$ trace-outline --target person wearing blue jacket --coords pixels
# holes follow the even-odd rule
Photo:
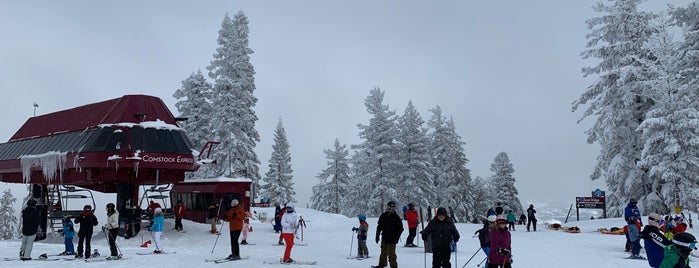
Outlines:
[[[66,215],[63,219],[62,234],[64,237],[65,251],[59,255],[75,255],[74,245],[73,243],[73,239],[75,236],[74,224],[73,223],[70,215]]]
[[[155,208],[153,220],[149,228],[150,231],[153,232],[153,238],[156,248],[153,252],[157,254],[163,253],[163,246],[161,242],[161,238],[163,230],[164,220],[164,215],[161,208]]]
[[[643,229],[640,237],[644,239],[645,250],[648,262],[650,267],[657,268],[659,267],[664,257],[664,248],[672,244],[672,242],[665,237],[659,229],[663,217],[656,213],[650,213],[648,217],[648,224]]]

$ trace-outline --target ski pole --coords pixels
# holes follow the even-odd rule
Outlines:
[[[351,257],[351,253],[353,244],[354,236],[354,230],[351,234],[351,243],[349,253],[349,257]]]
[[[480,250],[481,252],[481,248],[477,248],[477,249],[474,253],[467,261],[462,267],[463,268],[465,268],[468,263],[477,255]]]
[[[454,253],[455,265],[453,266],[458,267],[458,259],[457,254],[458,250],[457,248],[457,244],[458,243],[454,242]]]
[[[478,267],[480,267],[481,263],[482,265],[484,261],[485,262],[487,259],[487,255],[477,266]]]
[[[218,240],[221,234],[222,228],[224,221],[223,222],[222,220],[221,225],[219,228],[220,231],[219,232],[217,235],[217,237],[213,246],[212,249],[211,253],[213,254],[215,248]]]

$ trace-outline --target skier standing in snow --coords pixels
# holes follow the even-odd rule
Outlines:
[[[405,213],[405,219],[407,222],[409,233],[408,238],[407,236],[405,247],[417,247],[417,245],[413,244],[414,239],[416,235],[417,226],[419,222],[418,215],[417,211],[416,211],[413,203],[409,203],[407,211]]]
[[[496,228],[490,232],[490,241],[491,249],[487,258],[488,264],[488,268],[511,268],[511,235],[507,227],[507,222],[504,215],[498,215],[496,221]]]
[[[486,255],[486,256],[489,255],[490,249],[490,230],[494,228],[494,227],[490,219],[485,219],[487,220],[483,220],[483,227],[475,232],[474,235],[478,235],[480,246],[483,251]],[[488,265],[487,260],[484,267],[488,267]],[[489,218],[495,218],[494,214],[493,216],[489,216]]]
[[[696,249],[696,245],[697,241],[695,237],[688,233],[683,232],[675,234],[672,240],[673,244],[665,247],[664,256],[663,260],[660,265],[660,268],[689,268],[689,257],[692,250]]]
[[[495,212],[496,216],[501,215],[504,213],[504,209],[502,205],[502,203],[498,202],[495,208]]]
[[[368,258],[369,254],[368,249],[366,243],[369,227],[369,225],[366,221],[366,216],[363,214],[359,214],[358,217],[359,223],[359,227],[353,227],[352,230],[357,232],[358,247],[358,251],[357,258]]]
[[[282,260],[282,262],[287,263],[293,263],[293,258],[292,260],[290,256],[291,252],[294,242],[294,234],[297,227],[298,217],[294,209],[294,203],[287,203],[286,210],[281,220],[282,230],[282,236],[286,245],[286,246]]]
[[[421,231],[422,239],[426,241],[430,235],[431,239],[433,257],[432,264],[432,268],[450,268],[451,245],[452,241],[457,244],[460,236],[454,224],[448,216],[447,218],[447,210],[443,207],[439,207],[437,210],[436,216],[430,221],[425,229]]]
[[[186,209],[184,205],[183,204],[182,200],[178,200],[176,205],[173,209],[174,214],[175,218],[175,225],[174,230],[179,231],[177,232],[181,232],[185,231],[183,229],[182,220],[186,213]]]
[[[231,248],[231,253],[228,257],[228,259],[233,260],[237,260],[241,259],[240,254],[239,242],[238,242],[241,232],[243,228],[243,223],[245,216],[245,212],[237,199],[233,199],[231,202],[231,209],[228,211],[226,219],[229,223],[229,227]]]
[[[164,222],[164,214],[161,208],[155,208],[153,214],[153,220],[148,227],[149,231],[152,232],[153,238],[156,248],[154,251],[155,254],[159,254],[163,252],[163,246],[161,242],[161,237],[163,232]]]
[[[77,224],[80,224],[80,228],[78,232],[79,239],[78,244],[76,258],[82,258],[83,256],[87,259],[91,257],[91,239],[93,232],[93,228],[98,225],[98,221],[92,210],[92,207],[89,205],[85,205],[81,214],[75,218],[74,222]],[[83,254],[83,242],[84,244],[84,256]]]
[[[213,234],[218,234],[217,228],[216,226],[218,222],[218,206],[216,203],[212,203],[208,208],[207,215],[207,219],[210,223],[211,227],[211,231],[209,231]]]
[[[249,221],[249,217],[246,216],[243,222],[242,235],[242,241],[239,243],[242,245],[246,245],[250,244],[246,241],[247,239],[248,232],[252,232],[253,228],[250,226]]]
[[[529,233],[530,229],[530,227],[533,223],[533,231],[537,232],[536,231],[536,228],[537,220],[535,216],[536,212],[532,203],[529,207],[527,210],[527,230]]]
[[[63,219],[62,234],[64,236],[64,240],[65,250],[61,255],[74,255],[75,253],[73,241],[73,239],[75,235],[74,225],[71,219],[71,215],[65,215]]]
[[[21,211],[22,221],[22,237],[19,256],[21,260],[31,260],[31,253],[38,229],[39,228],[40,214],[36,206],[37,202],[34,198],[27,200],[26,207]]]
[[[526,214],[522,213],[519,218],[519,223],[517,224],[521,225],[525,225],[527,220]]]
[[[665,246],[671,245],[673,243],[665,237],[659,229],[662,218],[659,214],[655,213],[650,213],[648,217],[648,223],[643,229],[641,233],[641,237],[644,241],[645,250],[648,261],[650,267],[657,268],[659,267],[664,255],[664,250]]]
[[[635,259],[644,259],[644,257],[640,256],[640,237],[641,239],[639,224],[640,220],[635,218],[636,217],[630,216],[628,223],[628,236],[631,247],[631,256],[628,258]]]
[[[398,268],[396,250],[396,246],[404,229],[400,218],[395,212],[396,205],[395,201],[389,201],[387,204],[387,210],[381,214],[378,220],[375,240],[377,244],[381,240],[381,252],[379,258],[379,262],[377,266],[372,266],[372,268],[382,268],[389,264],[393,268]]]
[[[108,232],[108,241],[110,248],[110,256],[107,258],[113,260],[120,259],[116,242],[117,235],[119,230],[119,225],[118,221],[119,217],[119,212],[115,208],[115,203],[108,203],[106,206],[107,215],[108,215],[107,223],[102,228],[102,232]]]
[[[506,216],[507,218],[508,225],[508,229],[511,231],[515,231],[515,223],[516,219],[515,215],[512,210],[508,210],[508,212]]]
[[[637,201],[635,198],[631,198],[624,211],[624,218],[627,223],[629,223],[625,231],[626,241],[625,248],[626,252],[631,251],[632,249],[632,241],[629,236],[628,229],[631,228],[630,224],[631,221],[635,226],[635,219],[638,219],[641,226],[642,226],[642,222],[640,222],[641,214],[639,209],[637,206]],[[631,219],[633,216],[633,220]]]

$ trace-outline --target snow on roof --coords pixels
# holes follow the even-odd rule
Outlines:
[[[197,179],[192,179],[186,180],[182,183],[197,183],[216,182],[252,182],[252,180],[248,178],[233,178],[223,177],[219,177],[217,178]]]
[[[181,128],[175,125],[169,124],[157,118],[156,121],[146,121],[139,123],[134,123],[126,122],[111,124],[99,124],[98,127],[102,128],[109,127],[113,127],[115,126],[131,128],[135,126],[139,126],[143,128],[150,128],[170,130],[182,130]]]

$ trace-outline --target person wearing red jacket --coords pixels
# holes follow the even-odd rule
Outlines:
[[[175,225],[174,230],[178,230],[176,231],[181,232],[185,231],[183,229],[182,220],[186,213],[186,209],[184,205],[183,204],[182,200],[178,200],[176,205],[173,209],[174,214],[175,218]]]
[[[405,219],[407,222],[408,228],[409,230],[409,234],[406,241],[405,247],[417,247],[417,245],[413,244],[414,239],[416,236],[416,232],[419,221],[418,218],[418,214],[415,209],[415,207],[413,203],[409,203],[408,205],[408,209],[405,214]]]

